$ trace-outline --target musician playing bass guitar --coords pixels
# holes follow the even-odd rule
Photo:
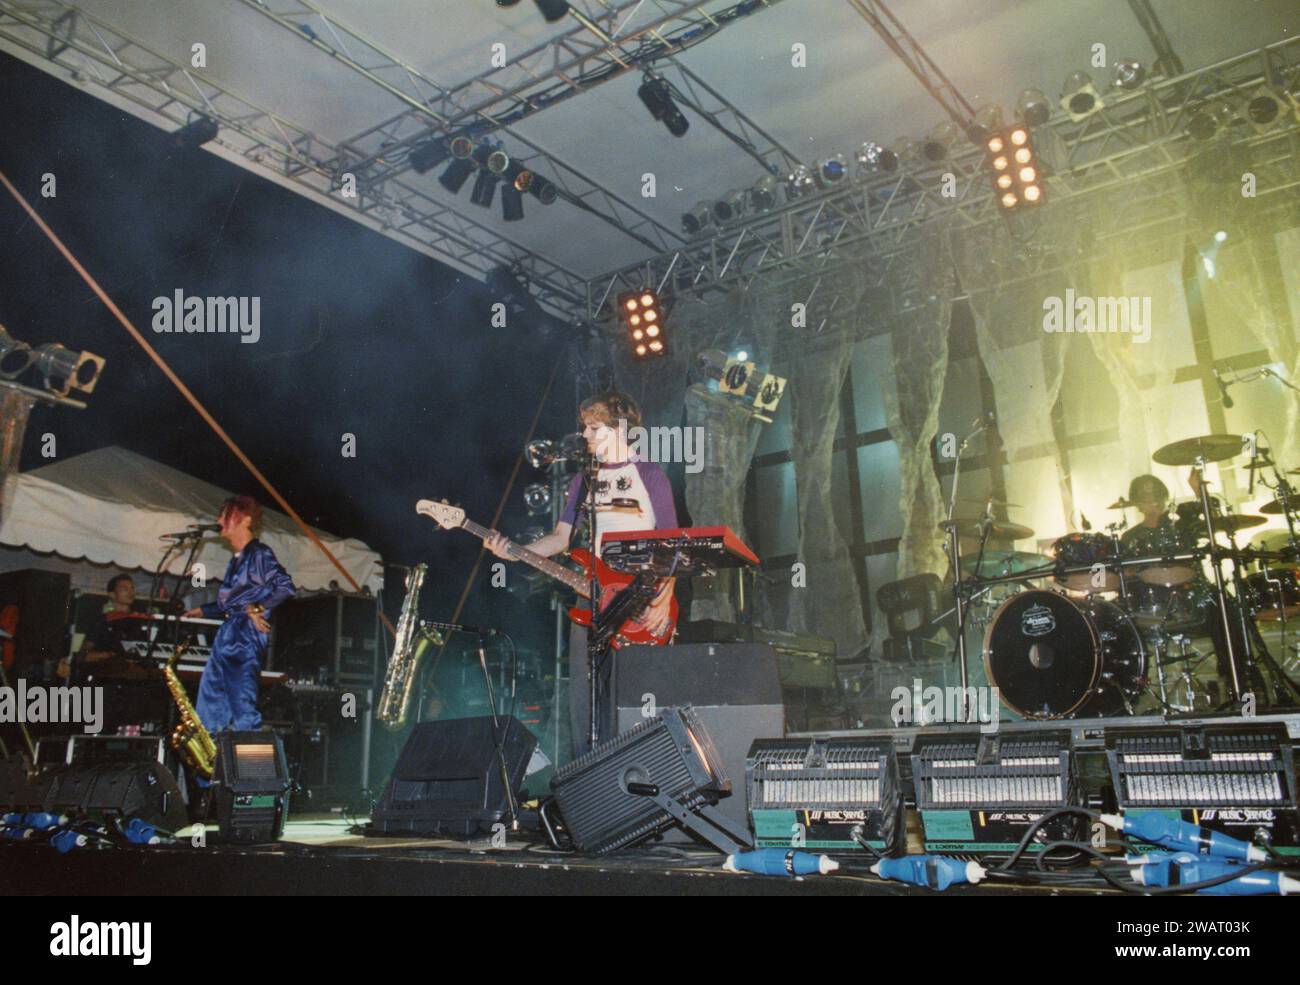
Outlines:
[[[677,527],[677,519],[669,478],[657,463],[635,460],[628,446],[628,430],[641,424],[640,410],[630,398],[613,391],[589,398],[580,405],[580,419],[589,450],[600,465],[595,485],[596,543],[594,553],[598,557],[603,536],[615,531],[643,530]],[[570,633],[570,713],[575,757],[588,749],[588,680],[586,628],[573,624]],[[529,550],[548,557],[568,550],[575,525],[584,529],[587,492],[583,474],[578,474],[569,485],[563,513],[553,532],[527,545]],[[665,579],[656,595],[638,621],[656,635],[666,634],[670,626],[674,579]],[[599,671],[597,704],[601,737],[608,738],[614,734],[613,696],[607,692],[612,661],[605,660]],[[485,541],[489,551],[509,561],[508,539],[498,533]]]

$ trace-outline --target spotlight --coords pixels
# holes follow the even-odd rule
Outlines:
[[[1197,140],[1204,141],[1211,139],[1221,128],[1226,126],[1232,121],[1233,112],[1230,106],[1224,101],[1216,101],[1204,106],[1192,115],[1187,124],[1187,133]]]
[[[1095,87],[1089,74],[1085,71],[1077,71],[1066,77],[1060,104],[1073,121],[1080,122],[1104,107],[1104,102]]]
[[[971,126],[967,129],[967,136],[970,141],[977,144],[984,142],[990,134],[1004,127],[1003,110],[998,104],[986,104],[975,112]]]
[[[555,22],[566,16],[570,8],[566,0],[535,0],[536,5],[547,22]]]
[[[639,358],[651,355],[662,355],[666,352],[658,297],[653,290],[645,289],[639,291],[625,292],[618,296],[618,308],[627,327],[634,354]]]
[[[558,188],[549,180],[533,172],[527,186],[528,192],[538,199],[542,204],[547,205],[553,204],[558,196]]]
[[[552,494],[550,485],[539,482],[528,485],[524,490],[524,501],[529,515],[541,515],[550,511],[552,500]]]
[[[738,189],[729,192],[721,199],[714,202],[712,206],[712,216],[715,222],[719,224],[734,221],[742,217],[746,213],[747,195],[746,190]]]
[[[517,189],[513,183],[503,183],[501,190],[502,216],[504,221],[509,222],[523,220],[524,213],[522,193]]]
[[[414,170],[420,174],[425,174],[447,158],[447,151],[443,144],[435,140],[425,140],[414,145],[410,152],[408,160]]]
[[[219,131],[218,123],[207,116],[199,116],[187,122],[182,128],[172,133],[172,145],[179,148],[196,148],[216,138]]]
[[[1043,201],[1042,178],[1036,159],[1030,130],[1026,127],[1018,126],[989,134],[984,142],[989,171],[1000,206],[1008,212],[1025,205],[1037,205]]]
[[[28,344],[12,337],[2,325],[0,325],[0,378],[13,379],[25,372],[32,364],[36,357],[32,352]]]
[[[1028,88],[1021,92],[1017,105],[1017,116],[1025,124],[1031,126],[1040,126],[1046,123],[1051,115],[1051,105],[1045,94],[1040,89]]]
[[[511,162],[509,155],[503,150],[499,148],[488,154],[485,163],[486,169],[493,174],[500,176],[504,175],[509,167]]]
[[[548,439],[536,439],[529,442],[525,448],[525,455],[530,465],[535,469],[547,468],[556,458],[558,453],[556,443]]]
[[[842,182],[848,175],[848,166],[843,154],[836,154],[819,162],[815,176],[815,183],[822,188],[827,188]]]
[[[787,192],[788,198],[797,198],[813,190],[815,183],[812,173],[806,165],[799,165],[786,178]]]
[[[463,136],[457,136],[450,141],[449,146],[450,151],[453,157],[459,159],[467,159],[472,158],[476,150],[476,145],[474,141],[467,137]]]
[[[88,352],[74,352],[58,343],[49,343],[36,348],[33,363],[43,376],[46,389],[52,390],[65,397],[71,388],[88,393],[93,391],[105,363],[104,359]]]
[[[676,137],[682,137],[689,128],[689,122],[677,106],[672,97],[671,88],[667,81],[661,77],[647,74],[638,91],[638,96],[656,120],[663,122],[671,134]]]
[[[775,207],[779,201],[779,182],[776,176],[768,174],[761,179],[749,190],[749,205],[754,211],[765,212]]]
[[[1284,95],[1271,87],[1264,85],[1246,100],[1244,113],[1246,119],[1257,132],[1266,133],[1279,126],[1290,108],[1288,101]]]
[[[921,153],[925,160],[932,163],[937,163],[945,160],[961,135],[961,130],[952,120],[940,122],[922,144]]]
[[[684,214],[681,219],[683,231],[689,235],[694,235],[700,232],[712,223],[713,212],[709,203],[701,202],[693,206],[691,210]]]
[[[438,179],[440,184],[453,194],[458,194],[469,177],[475,171],[473,161],[461,159],[453,159]]]
[[[911,168],[923,162],[921,143],[911,138],[901,137],[894,142],[893,149],[897,159],[904,168]]]
[[[472,191],[470,201],[474,204],[486,208],[491,207],[497,184],[499,180],[496,176],[486,171],[478,171]]]
[[[855,161],[857,165],[859,176],[878,173],[891,173],[897,169],[899,161],[896,154],[878,143],[870,142],[864,142],[855,153]]]
[[[1112,75],[1112,87],[1120,89],[1135,89],[1141,86],[1146,76],[1146,69],[1137,59],[1122,59],[1115,64]]]

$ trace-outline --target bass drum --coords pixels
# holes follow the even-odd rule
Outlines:
[[[1128,615],[1117,605],[1097,599],[1073,599],[1055,592],[1038,590],[1024,592],[1004,602],[986,630],[983,652],[988,681],[999,688],[1001,700],[1016,713],[1031,719],[1055,719],[1082,715],[1128,714],[1146,686],[1147,655],[1140,633]]]

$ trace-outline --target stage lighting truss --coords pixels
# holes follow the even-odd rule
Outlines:
[[[1042,204],[1044,197],[1041,168],[1033,147],[1032,133],[1028,127],[1016,126],[990,134],[985,141],[986,160],[998,203],[1004,213]]]
[[[660,301],[656,292],[648,288],[626,292],[618,296],[618,305],[621,317],[627,328],[634,355],[639,359],[666,355],[666,345]]]

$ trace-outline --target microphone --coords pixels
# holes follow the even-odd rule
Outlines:
[[[186,531],[161,535],[159,540],[178,540],[201,537],[207,533],[219,532],[221,528],[219,524],[208,523],[206,524],[190,524]]]
[[[483,628],[471,625],[447,622],[429,621],[423,621],[422,626],[446,632],[463,632],[471,635],[488,636],[500,635],[500,631],[494,628]]]
[[[1221,395],[1221,401],[1224,409],[1230,409],[1234,407],[1234,402],[1228,393],[1228,383],[1223,380],[1217,368],[1213,368],[1212,373],[1218,385]]]

